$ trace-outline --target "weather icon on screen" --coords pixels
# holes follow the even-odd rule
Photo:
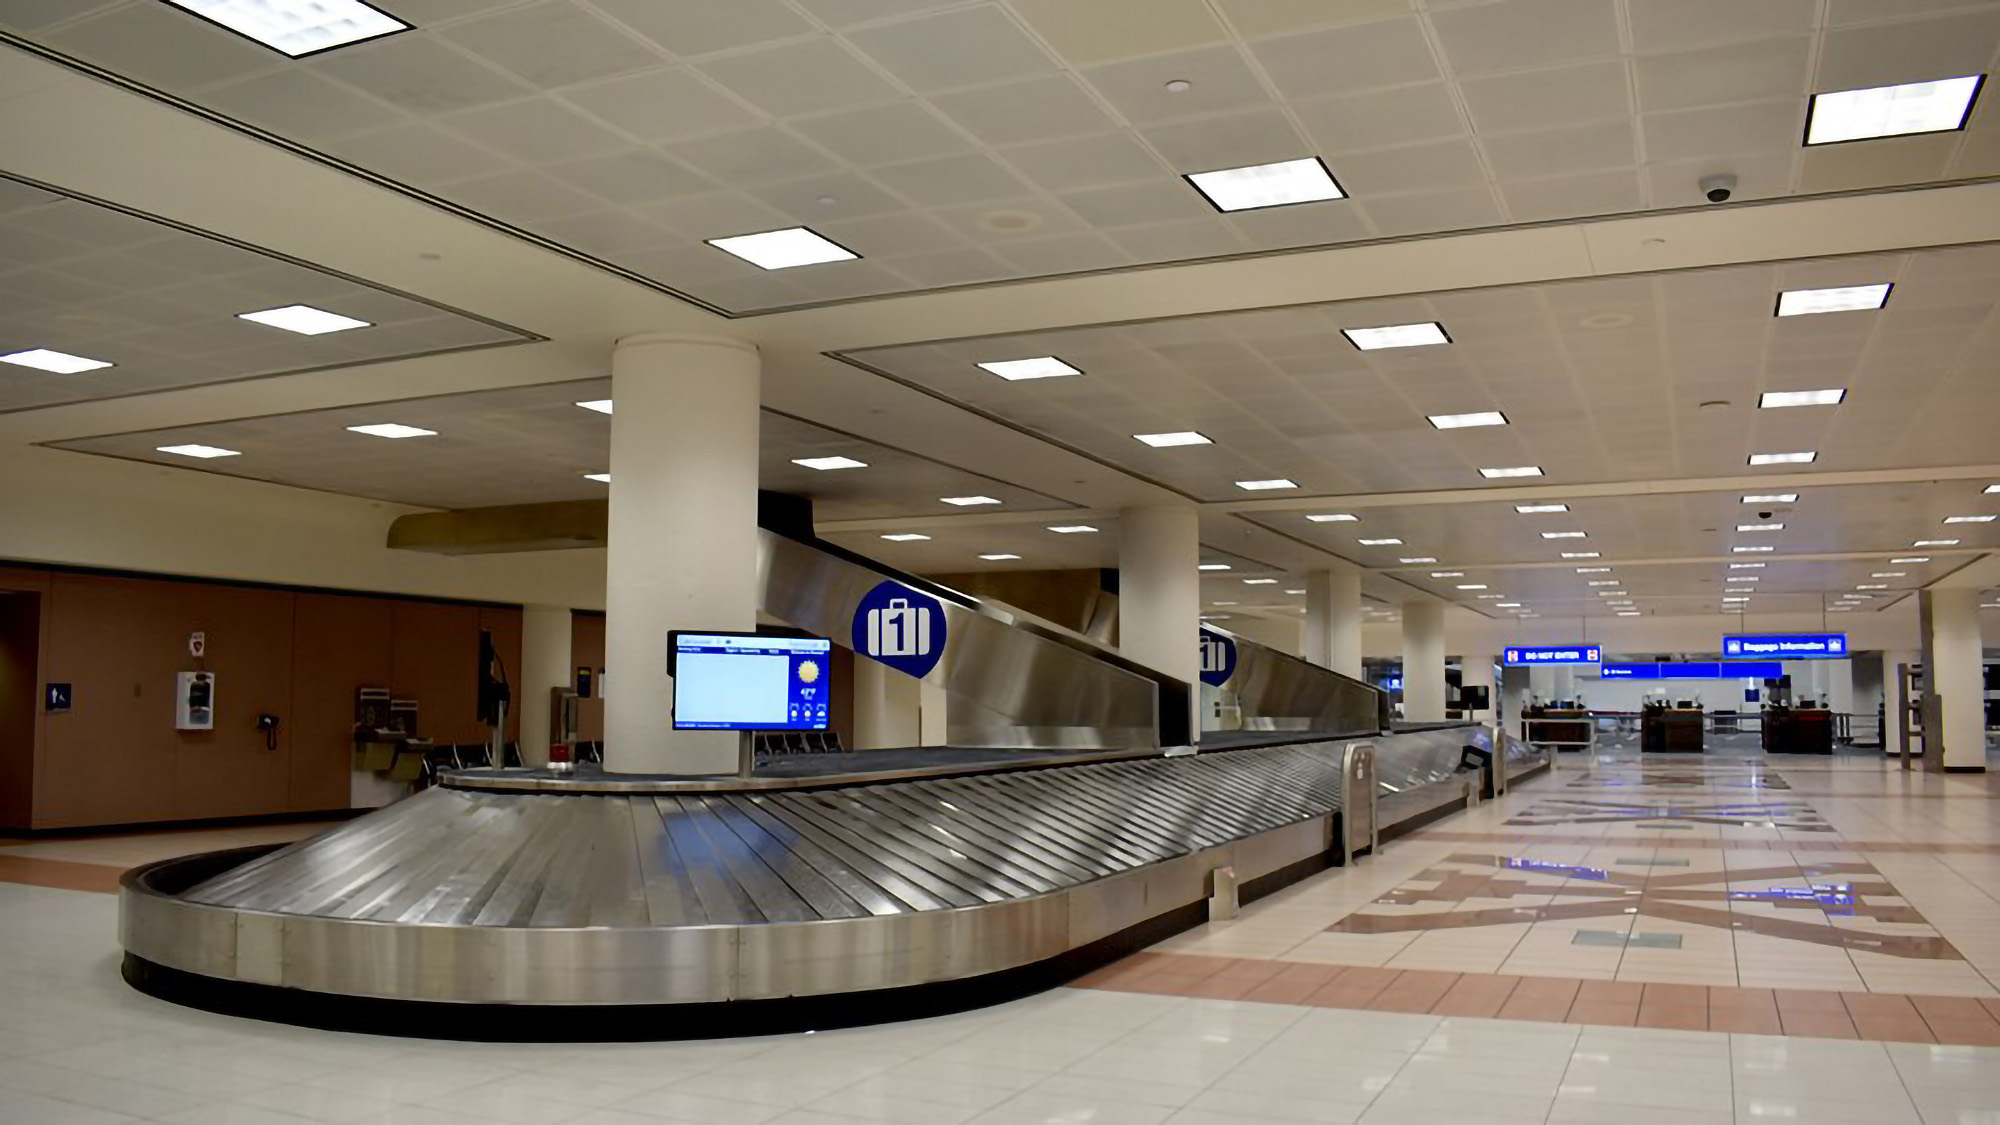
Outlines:
[[[800,682],[806,684],[816,683],[820,677],[821,673],[820,665],[816,661],[807,660],[799,663],[797,667],[797,676]]]

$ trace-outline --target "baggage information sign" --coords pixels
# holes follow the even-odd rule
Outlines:
[[[1725,657],[1772,660],[1793,659],[1845,658],[1849,655],[1846,635],[1840,633],[1824,634],[1729,635],[1723,637],[1722,652]]]

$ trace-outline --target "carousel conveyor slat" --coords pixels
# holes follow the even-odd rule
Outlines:
[[[1019,771],[811,789],[727,793],[539,794],[435,788],[376,815],[227,870],[183,892],[187,901],[250,910],[425,925],[543,927],[756,925],[901,914],[993,903],[1059,891],[1338,810],[1342,740],[1185,757],[1089,763]]]

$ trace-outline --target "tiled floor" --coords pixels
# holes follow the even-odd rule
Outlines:
[[[133,993],[116,978],[115,898],[21,877],[59,863],[100,881],[130,863],[303,831],[264,829],[0,846],[0,1124],[89,1125],[151,1121],[228,1125],[381,1122],[397,1125],[720,1123],[852,1125],[856,1122],[1107,1125],[1327,1122],[1751,1123],[2000,1123],[2000,1048],[1896,1040],[1965,1036],[2000,1015],[2000,825],[1986,780],[1902,775],[1861,759],[1777,763],[1774,774],[1733,759],[1675,764],[1678,781],[1628,757],[1564,763],[1559,774],[1388,846],[1379,858],[1308,881],[1080,984],[993,1008],[905,1024],[750,1040],[585,1046],[455,1044],[333,1034],[192,1012]],[[1816,917],[1948,942],[1965,960],[1888,956],[1859,947],[1640,915],[1630,922],[1550,919],[1382,933],[1335,929],[1346,918],[1553,904],[1571,878],[1651,895],[1647,881],[1673,877],[1754,873],[1747,889],[1810,884],[1817,876],[1768,874],[1776,866],[1808,872],[1838,862],[1871,868],[1841,875],[1861,901],[1854,916],[1771,899],[1707,900],[1717,909]],[[1676,793],[1708,805],[1803,801],[1832,831],[1808,832],[1775,818],[1663,819],[1509,824],[1517,815],[1560,797],[1654,808]],[[1680,949],[1573,944],[1576,929],[1680,933]],[[1437,869],[1459,872],[1460,899],[1377,902]],[[1556,866],[1617,872],[1625,882],[1589,879]],[[1686,896],[1688,880],[1658,884]],[[1493,856],[1529,862],[1495,869]]]

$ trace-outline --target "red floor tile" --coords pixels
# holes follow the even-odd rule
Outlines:
[[[1944,1044],[1984,1046],[2000,1046],[2000,1023],[1989,1018],[1983,1021],[1928,1019],[1927,1024],[1938,1042]]]
[[[1936,1042],[1936,1038],[1922,1019],[1915,1017],[1854,1015],[1853,1020],[1858,1037],[1867,1040],[1910,1042]]]
[[[1785,1009],[1780,1007],[1780,1021],[1784,1035],[1819,1038],[1855,1039],[1860,1037],[1850,1017],[1843,1011]]]
[[[1803,1011],[1837,1013],[1844,1016],[1847,1010],[1840,993],[1834,991],[1774,989],[1774,998],[1781,1012]]]
[[[1857,1019],[1864,1017],[1903,1019],[1920,1019],[1919,1014],[1908,997],[1894,994],[1843,992],[1841,996],[1849,1014]]]
[[[1776,1035],[1784,1033],[1779,1014],[1775,1008],[1767,1010],[1753,1007],[1711,1007],[1708,1016],[1708,1030],[1721,1033]]]
[[[1635,1025],[1639,1007],[1636,1002],[1585,1000],[1580,998],[1571,1007],[1566,1017],[1567,1023],[1630,1027]]]
[[[1578,1003],[1590,1002],[1630,1004],[1636,1006],[1642,999],[1643,987],[1642,983],[1592,980],[1582,981],[1576,997]]]

